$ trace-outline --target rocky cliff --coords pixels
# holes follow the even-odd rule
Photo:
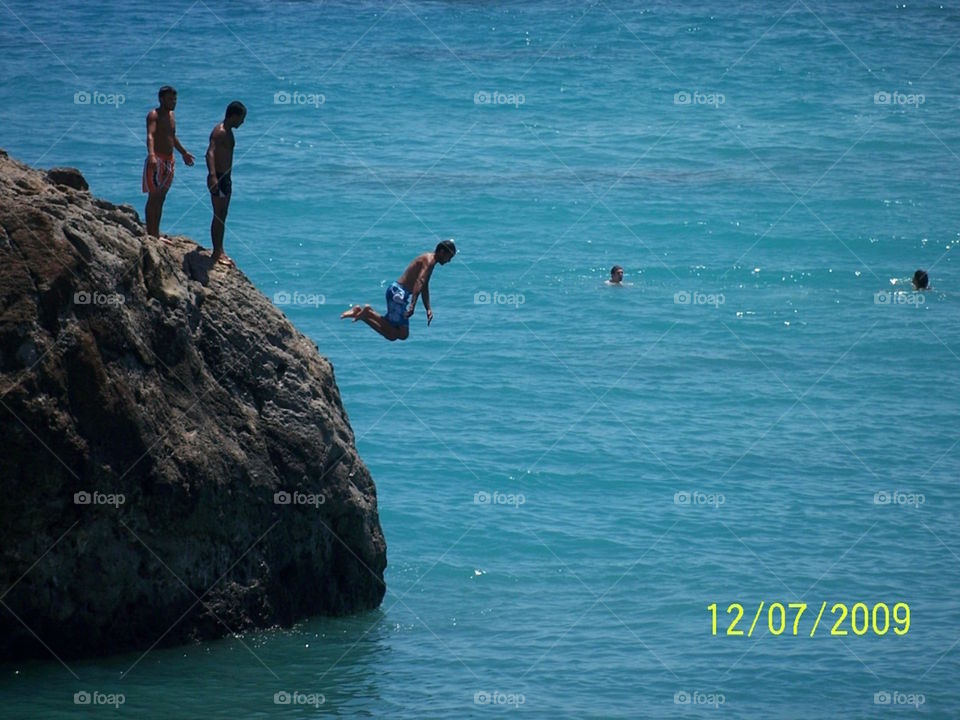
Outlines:
[[[236,269],[211,268],[205,252],[187,238],[175,238],[172,247],[146,237],[135,210],[92,197],[80,173],[65,168],[40,173],[0,153],[0,649],[0,659],[39,656],[77,657],[210,638],[257,627],[288,624],[312,614],[345,614],[377,607],[384,596],[385,543],[378,519],[375,485],[358,454],[329,361]]]

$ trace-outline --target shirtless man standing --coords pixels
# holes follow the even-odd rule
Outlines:
[[[207,185],[210,192],[213,209],[213,219],[211,225],[211,236],[213,249],[211,260],[227,266],[234,266],[233,261],[223,253],[223,243],[226,219],[232,191],[231,171],[235,143],[233,129],[242,125],[247,112],[245,107],[240,101],[233,101],[226,108],[224,120],[216,125],[210,135],[206,158],[208,172]]]
[[[174,148],[181,153],[184,163],[188,166],[193,166],[195,159],[182,145],[176,135],[176,123],[174,113],[177,101],[177,91],[172,86],[162,86],[158,93],[159,106],[149,112],[146,118],[146,134],[147,156],[144,166],[142,182],[142,191],[149,194],[145,210],[147,233],[154,237],[160,237],[159,228],[165,196],[172,185],[175,164],[173,152]],[[164,242],[170,242],[164,237]]]
[[[435,251],[421,254],[412,261],[398,280],[386,290],[387,312],[384,317],[375,312],[370,305],[352,307],[341,315],[342,319],[362,320],[388,340],[406,340],[409,334],[409,318],[413,315],[418,297],[422,294],[426,310],[428,327],[434,318],[430,304],[429,282],[436,264],[445,265],[456,255],[456,248],[452,239],[442,240],[436,247]],[[407,310],[408,300],[411,304]]]

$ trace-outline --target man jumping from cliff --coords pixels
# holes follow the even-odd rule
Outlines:
[[[439,242],[434,251],[421,254],[411,262],[398,280],[386,290],[387,314],[382,316],[375,312],[370,305],[353,307],[341,314],[341,319],[362,320],[384,337],[390,341],[407,339],[409,334],[409,319],[414,313],[418,297],[422,294],[429,327],[434,315],[430,305],[429,282],[436,264],[445,265],[456,255],[456,248],[452,238]]]
[[[213,249],[211,259],[213,263],[220,263],[229,267],[235,266],[233,261],[223,253],[223,243],[226,219],[232,191],[232,182],[231,178],[233,154],[235,145],[233,129],[242,125],[246,116],[246,108],[240,101],[233,101],[227,106],[223,121],[217,124],[211,132],[206,157],[206,162],[208,171],[207,184],[213,207],[213,219],[211,225],[211,237]]]
[[[182,145],[176,135],[176,124],[174,112],[177,102],[177,90],[170,86],[162,86],[158,93],[159,106],[150,111],[146,118],[146,134],[147,156],[144,166],[142,181],[142,192],[149,194],[145,210],[147,233],[154,237],[160,237],[159,227],[166,195],[172,184],[175,166],[173,151],[175,149],[180,152],[186,165],[193,166],[195,159]],[[162,239],[169,244],[170,240]]]

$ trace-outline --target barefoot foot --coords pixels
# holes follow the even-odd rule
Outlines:
[[[350,308],[346,311],[342,313],[340,317],[341,319],[356,318],[361,313],[363,309],[361,306],[357,305]]]
[[[234,262],[221,251],[215,251],[211,252],[210,259],[211,266],[215,266],[219,265],[227,267],[235,267]]]
[[[368,304],[362,307],[353,317],[353,322],[357,322],[357,321],[369,316],[372,311],[372,306]]]

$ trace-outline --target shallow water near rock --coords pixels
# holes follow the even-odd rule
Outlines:
[[[98,717],[113,711],[133,717],[480,717],[509,711],[532,717],[677,717],[718,707],[738,717],[868,717],[898,704],[934,717],[953,717],[960,708],[958,473],[957,418],[960,352],[957,177],[958,13],[952,6],[877,3],[864,6],[581,3],[318,3],[174,4],[165,15],[117,3],[65,6],[11,1],[0,13],[0,147],[32,166],[77,166],[97,196],[142,208],[143,119],[162,83],[177,85],[179,138],[201,163],[208,133],[230,99],[244,100],[250,113],[240,129],[226,247],[239,266],[331,360],[360,453],[375,479],[388,550],[387,595],[379,611],[207,643],[62,664],[56,660],[2,666],[0,694],[4,718]],[[338,317],[353,302],[382,308],[384,292],[413,256],[452,235],[460,251],[431,281],[432,326],[418,306],[408,342],[392,344]],[[202,168],[179,165],[161,228],[208,243],[209,213]],[[909,631],[857,634],[849,612],[833,636],[833,604],[910,605]],[[775,603],[807,602],[794,637],[792,609],[779,635]],[[915,295],[908,279],[921,266],[930,272],[933,290]],[[728,635],[730,603],[743,604],[742,637]],[[603,285],[613,264],[624,266],[626,287]],[[719,605],[719,634],[711,635],[710,603]],[[823,601],[828,608],[813,638],[810,631]]]

